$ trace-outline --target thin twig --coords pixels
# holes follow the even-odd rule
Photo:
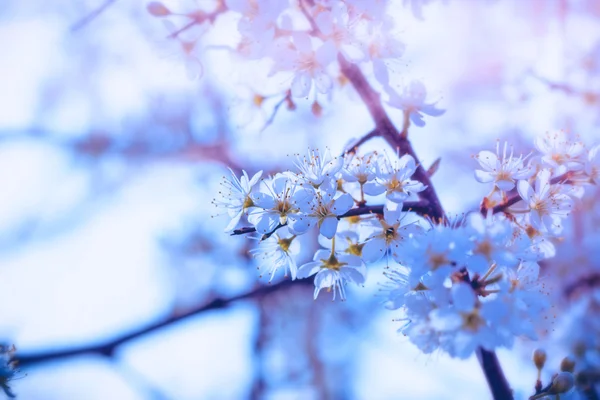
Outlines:
[[[378,129],[374,129],[368,133],[360,138],[346,149],[341,155],[342,156],[343,156],[348,153],[356,153],[357,150],[360,146],[373,138],[380,136],[379,133]]]
[[[77,22],[73,24],[70,28],[71,32],[75,32],[81,29],[95,19],[110,6],[118,0],[106,0],[101,6],[93,11]]]

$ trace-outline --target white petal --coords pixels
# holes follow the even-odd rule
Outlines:
[[[515,186],[515,184],[513,180],[498,180],[497,182],[496,180],[496,185],[500,190],[504,191],[508,191],[512,190]]]
[[[524,180],[520,180],[517,185],[517,189],[519,194],[523,200],[529,203],[532,198],[533,198],[534,194],[533,188],[531,186],[528,181]]]
[[[354,204],[354,200],[350,195],[346,193],[341,196],[335,200],[331,209],[333,213],[337,215],[341,215],[345,213],[351,209]]]
[[[367,263],[372,263],[382,258],[386,251],[386,243],[384,239],[376,237],[371,239],[366,242],[362,250],[362,254],[363,260]]]
[[[378,183],[374,182],[371,182],[367,183],[363,186],[365,194],[373,196],[376,196],[381,194],[385,192],[386,188],[382,185]]]
[[[494,181],[495,178],[493,174],[489,172],[481,170],[475,170],[475,177],[478,182],[483,183],[488,183]]]
[[[299,279],[307,278],[307,277],[311,276],[316,273],[320,270],[321,262],[319,261],[313,261],[315,262],[310,262],[303,265],[299,268],[298,269],[296,277]]]
[[[310,91],[312,80],[309,74],[304,72],[300,72],[294,76],[291,86],[292,97],[306,97]]]
[[[477,159],[478,161],[483,168],[488,171],[496,171],[498,166],[498,159],[496,154],[489,151],[482,151],[478,154]]]
[[[333,238],[335,235],[337,230],[338,222],[337,218],[333,216],[329,217],[326,217],[326,218],[322,220],[320,228],[320,233],[324,236],[329,239]]]
[[[475,293],[472,288],[468,285],[464,283],[453,284],[451,291],[452,293],[452,298],[454,307],[459,311],[468,312],[472,311],[475,305],[476,299]]]

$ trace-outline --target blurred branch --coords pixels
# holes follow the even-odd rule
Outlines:
[[[54,361],[76,356],[88,354],[97,354],[112,358],[119,346],[159,330],[173,325],[179,322],[202,314],[210,311],[223,309],[238,301],[260,298],[281,290],[285,290],[292,286],[314,284],[310,279],[293,281],[287,280],[279,283],[266,286],[262,286],[248,292],[228,298],[217,298],[207,303],[181,314],[171,316],[165,319],[134,330],[106,342],[55,350],[45,351],[33,353],[18,353],[15,356],[21,366],[30,366],[45,362]]]
[[[95,19],[110,6],[118,0],[106,0],[102,5],[71,26],[71,32],[75,32],[81,29]]]
[[[564,295],[568,298],[572,296],[576,292],[580,289],[587,288],[593,288],[600,285],[600,273],[594,273],[587,276],[582,277],[574,282],[566,286],[564,290]]]

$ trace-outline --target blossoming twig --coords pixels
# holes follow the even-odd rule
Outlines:
[[[365,206],[354,208],[344,214],[339,216],[338,219],[346,218],[356,216],[372,214],[376,214],[383,215],[384,205],[375,205],[371,206]],[[421,215],[431,215],[432,213],[429,202],[425,200],[420,201],[406,202],[403,203],[402,211],[411,211]],[[241,227],[243,228],[236,229],[232,231],[231,236],[248,234],[256,232],[256,227]],[[279,224],[273,231],[263,235],[263,240],[269,237],[276,231],[287,224]]]

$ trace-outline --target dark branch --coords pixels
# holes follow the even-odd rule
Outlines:
[[[376,125],[376,130],[393,148],[398,149],[400,153],[412,155],[418,165],[413,177],[426,185],[426,189],[419,194],[420,198],[428,201],[431,211],[429,215],[434,222],[446,222],[446,217],[444,211],[427,172],[420,163],[408,139],[408,129],[409,123],[405,115],[403,131],[399,132],[392,123],[383,107],[379,94],[372,88],[358,66],[349,62],[340,54],[338,59],[342,72],[351,82],[368,109]],[[513,400],[512,391],[504,375],[495,353],[479,347],[477,351],[478,359],[482,368],[493,396],[494,400]]]
[[[16,354],[15,358],[19,360],[19,365],[24,366],[29,366],[45,362],[52,361],[85,354],[96,354],[111,357],[115,352],[119,346],[148,334],[209,311],[222,309],[227,307],[237,301],[259,298],[281,290],[285,290],[291,286],[313,284],[312,280],[307,279],[293,281],[287,280],[280,283],[261,287],[250,291],[227,299],[217,298],[210,302],[181,314],[171,316],[161,321],[150,324],[144,327],[138,328],[130,332],[103,343],[95,344],[36,353],[24,353]]]
[[[479,346],[476,351],[477,357],[484,373],[489,386],[495,400],[512,400],[514,397],[509,385],[504,375],[495,352],[487,350]]]
[[[587,276],[581,278],[573,282],[565,287],[564,291],[564,295],[568,298],[575,294],[578,290],[586,288],[590,289],[595,287],[600,286],[600,273],[594,273]]]
[[[372,214],[383,214],[384,205],[375,205],[373,206],[363,206],[352,209],[342,215],[338,216],[338,219],[346,218],[356,216]],[[424,216],[429,215],[433,212],[428,201],[424,200],[419,201],[407,202],[403,204],[402,210],[407,212],[411,211]],[[257,231],[254,227],[243,227],[232,231],[231,236],[253,233]],[[263,239],[270,237],[276,230],[284,226],[280,224],[271,232],[264,235]]]

